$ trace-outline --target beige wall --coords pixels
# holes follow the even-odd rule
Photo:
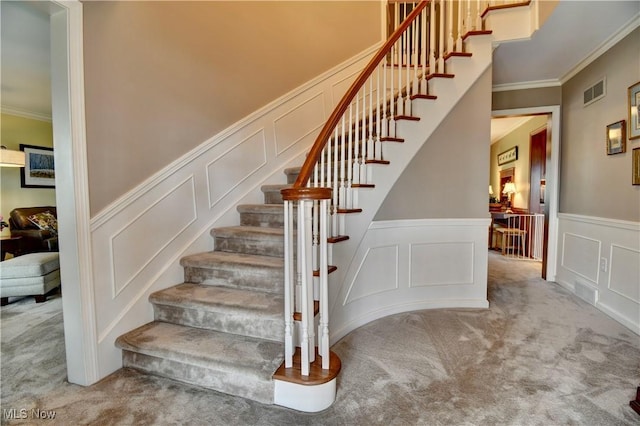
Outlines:
[[[605,149],[605,131],[607,125],[627,118],[627,88],[640,80],[640,27],[562,86],[562,129],[560,207],[560,212],[607,218],[634,221],[640,221],[640,186],[631,185],[632,162],[632,149],[640,147],[640,140],[636,139],[627,143],[627,152],[615,155],[607,155]],[[606,97],[583,108],[583,91],[604,76],[606,79]]]
[[[84,43],[87,141],[90,201],[92,216],[177,158],[258,109],[325,71],[380,41],[380,3],[376,1],[315,2],[245,1],[169,2],[84,1]]]
[[[531,89],[493,92],[492,97],[492,110],[501,110],[533,107],[557,105],[560,105],[562,100],[562,88],[558,86],[556,87],[550,87]]]
[[[4,167],[0,169],[0,213],[8,223],[9,212],[17,207],[45,206],[56,205],[55,189],[43,188],[21,188],[20,168]],[[53,147],[52,124],[48,122],[5,114],[1,114],[0,125],[0,144],[12,150],[20,150],[20,144],[25,144],[46,147]],[[10,231],[6,229],[2,232],[3,236],[9,235]]]
[[[487,194],[491,109],[489,93],[491,92],[491,70],[487,70],[448,115],[418,152],[390,191],[376,215],[374,220],[388,220],[434,218],[479,218],[488,216]]]
[[[515,178],[514,182],[518,191],[513,198],[513,206],[519,208],[528,210],[529,206],[530,182],[530,137],[531,133],[547,126],[548,119],[547,114],[533,117],[528,121],[491,145],[490,164],[490,183],[492,186],[496,197],[500,198],[499,192],[500,184],[500,171],[511,168],[515,168]],[[518,160],[498,166],[497,155],[515,146],[518,146]]]

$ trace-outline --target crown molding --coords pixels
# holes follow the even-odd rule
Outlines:
[[[0,108],[1,113],[20,117],[25,118],[48,122],[52,123],[52,116],[33,112],[24,110],[17,108],[5,105],[1,105]]]
[[[557,79],[550,79],[546,80],[530,81],[526,82],[510,83],[494,85],[492,88],[492,92],[498,92],[518,90],[531,89],[543,88],[552,87],[558,87],[562,85],[561,81]]]
[[[602,55],[638,27],[640,26],[640,13],[638,13],[633,17],[614,34],[595,49],[560,79],[561,84],[565,83]]]

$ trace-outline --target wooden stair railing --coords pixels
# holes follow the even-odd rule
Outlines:
[[[308,376],[316,357],[314,321],[314,300],[319,302],[317,345],[323,371],[331,369],[330,359],[336,357],[329,352],[328,277],[332,261],[328,241],[346,240],[344,213],[358,212],[357,191],[361,188],[371,188],[371,164],[388,164],[384,158],[383,145],[390,142],[403,142],[396,134],[396,123],[401,120],[418,120],[411,114],[412,99],[436,99],[429,91],[431,79],[440,77],[451,78],[445,69],[445,60],[452,56],[469,56],[463,52],[463,37],[470,32],[482,32],[480,14],[487,3],[475,0],[422,0],[417,2],[389,1],[394,17],[406,16],[405,20],[396,19],[394,31],[356,79],[336,106],[312,146],[293,186],[281,191],[284,200],[285,224],[285,352],[284,369],[299,371],[302,376]],[[297,207],[297,229],[293,219]]]

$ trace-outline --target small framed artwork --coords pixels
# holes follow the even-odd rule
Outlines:
[[[632,185],[640,185],[640,148],[634,148],[632,152]]]
[[[625,120],[623,120],[613,123],[607,126],[606,135],[606,146],[608,155],[617,154],[626,152],[626,141]]]
[[[639,112],[640,104],[640,81],[633,85],[628,88],[628,109],[629,137],[630,140],[640,138],[640,110]]]
[[[497,159],[498,161],[498,165],[500,165],[515,161],[518,159],[518,148],[519,147],[515,146],[514,147],[510,149],[499,154],[498,155]]]
[[[21,187],[26,188],[55,188],[55,173],[53,148],[50,148],[24,144],[20,144],[20,148],[25,154],[25,167],[21,169]]]

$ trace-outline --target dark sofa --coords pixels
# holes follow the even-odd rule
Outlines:
[[[44,212],[48,212],[57,218],[57,211],[55,206],[44,206],[40,207],[32,207],[16,208],[10,212],[9,225],[12,237],[21,237],[19,244],[19,253],[23,254],[35,252],[58,251],[58,238],[56,230],[48,229],[41,229],[35,224],[29,220],[29,216]]]

